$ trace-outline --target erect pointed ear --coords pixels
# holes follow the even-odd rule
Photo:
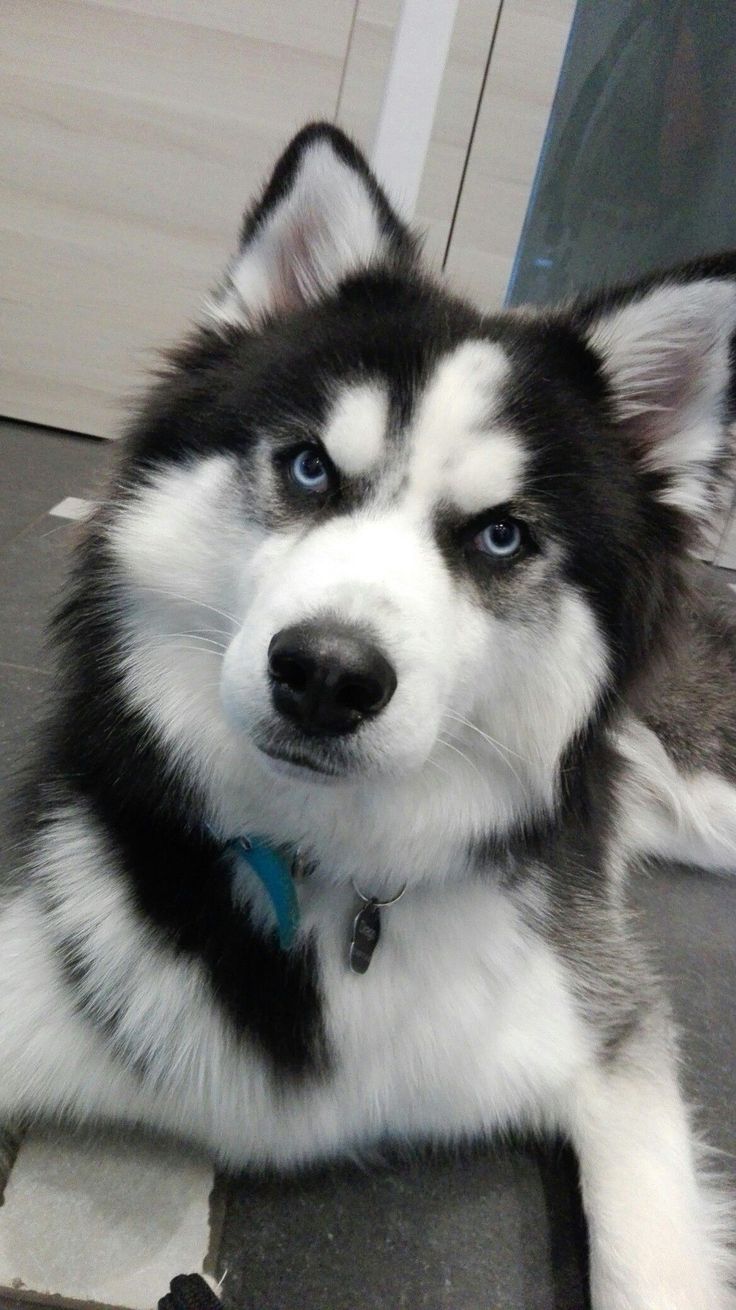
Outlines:
[[[308,125],[294,138],[278,162],[260,199],[244,219],[239,249],[229,265],[222,285],[207,304],[208,317],[218,323],[252,325],[270,313],[289,312],[327,295],[352,274],[378,264],[399,266],[416,260],[417,243],[394,212],[360,151],[343,133],[326,122]]]
[[[659,498],[705,523],[717,508],[730,462],[729,426],[735,417],[731,343],[736,325],[736,279],[708,278],[678,282],[672,279],[642,293],[609,297],[607,307],[590,307],[585,311],[587,340],[599,356],[612,396],[616,418],[645,468],[665,474]]]

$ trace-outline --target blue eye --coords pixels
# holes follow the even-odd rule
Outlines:
[[[288,467],[291,478],[298,488],[309,493],[320,493],[326,491],[330,485],[330,474],[323,458],[317,449],[310,446],[302,449],[290,459]]]
[[[514,519],[506,517],[489,524],[478,533],[473,539],[473,546],[481,552],[493,558],[500,559],[506,559],[516,555],[522,546],[523,536],[521,525]]]

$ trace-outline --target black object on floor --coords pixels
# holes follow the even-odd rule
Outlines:
[[[221,1304],[219,1300],[206,1283],[199,1275],[179,1275],[172,1280],[169,1293],[158,1301],[158,1310],[220,1310]]]

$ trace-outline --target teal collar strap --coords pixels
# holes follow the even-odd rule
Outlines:
[[[282,949],[287,950],[293,945],[300,921],[300,911],[290,863],[262,838],[252,834],[248,834],[232,839],[228,844],[241,868],[244,864],[251,874],[255,875],[268,895],[273,913],[279,943]]]

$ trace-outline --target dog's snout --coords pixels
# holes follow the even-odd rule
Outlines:
[[[389,702],[397,686],[396,673],[387,659],[365,635],[351,627],[320,622],[302,624],[283,629],[273,637],[269,647],[268,659],[274,705],[281,714],[295,723],[306,733],[316,736],[334,736],[352,732],[366,720],[379,714]]]

